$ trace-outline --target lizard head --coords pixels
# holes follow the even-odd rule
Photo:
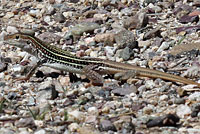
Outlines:
[[[13,34],[4,36],[4,44],[7,44],[20,48],[25,51],[29,53],[31,53],[35,50],[32,49],[36,48],[34,46],[34,42],[33,42],[35,39],[35,37],[31,35],[23,33],[17,33]]]
[[[24,35],[26,34],[16,33],[15,34],[7,35],[4,37],[4,43],[18,47],[23,49],[24,47],[30,45],[30,40],[28,40],[26,36]]]

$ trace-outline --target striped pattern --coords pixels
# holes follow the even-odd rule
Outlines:
[[[91,60],[91,58],[80,58],[73,55],[67,51],[65,51],[61,49],[46,43],[45,43],[39,39],[30,35],[26,34],[17,33],[17,34],[10,35],[6,36],[6,38],[5,40],[13,39],[17,40],[19,38],[20,40],[24,40],[31,41],[31,44],[34,49],[37,49],[34,51],[37,51],[37,55],[35,55],[36,57],[41,58],[46,58],[48,59],[47,62],[52,63],[58,63],[70,66],[81,69],[86,66],[90,64],[96,64],[103,65],[103,64],[102,60],[96,59],[95,58]]]
[[[48,44],[33,36],[27,34],[21,33],[16,33],[18,34],[9,35],[4,38],[6,43],[13,44],[11,45],[17,46],[23,49],[25,45],[31,45],[31,46],[36,53],[32,53],[37,57],[46,59],[47,62],[44,65],[61,70],[67,71],[73,73],[77,73],[84,74],[84,68],[88,66],[94,65],[96,66],[93,71],[95,71],[100,74],[113,74],[126,72],[136,72],[137,76],[146,77],[156,78],[160,78],[166,80],[177,82],[181,82],[181,83],[198,85],[200,88],[200,84],[188,79],[178,76],[170,74],[155,70],[139,67],[128,64],[120,63],[112,61],[94,58],[83,58],[77,57],[69,52]]]

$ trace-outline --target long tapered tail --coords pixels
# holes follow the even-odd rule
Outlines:
[[[170,80],[168,81],[178,82],[186,84],[189,84],[198,85],[196,86],[200,87],[200,83],[198,83],[194,81],[187,79],[183,77],[178,76],[170,74],[155,70],[151,70],[153,71],[149,70],[147,73],[147,71],[143,71],[141,70],[139,74],[141,77],[147,77],[156,78],[160,78],[164,80]],[[152,72],[149,72],[150,71]]]
[[[116,68],[111,70],[111,71],[113,74],[118,73],[121,71],[125,71],[124,72],[127,70],[134,70],[137,74],[138,76],[142,77],[159,78],[164,79],[162,80],[167,80],[175,82],[178,82],[186,84],[190,84],[197,85],[199,87],[200,87],[200,83],[198,83],[194,81],[190,80],[180,76],[175,76],[177,75],[170,74],[156,70],[150,69],[145,68],[136,66],[129,64],[119,63],[112,61],[105,60],[107,61],[103,64],[109,65],[107,66],[112,66],[112,68]]]

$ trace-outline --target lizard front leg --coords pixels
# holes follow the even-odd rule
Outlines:
[[[26,75],[25,77],[17,78],[16,77],[14,81],[26,81],[30,79],[35,72],[38,67],[42,65],[42,64],[46,62],[46,59],[41,59],[36,63],[38,64],[34,65]]]
[[[87,78],[91,81],[93,85],[100,86],[102,86],[104,82],[104,80],[102,76],[96,71],[95,70],[98,66],[99,65],[95,65],[91,64],[92,65],[88,65],[83,68],[83,70]]]

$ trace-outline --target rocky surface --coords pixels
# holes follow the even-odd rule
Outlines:
[[[35,74],[27,81],[14,81],[16,78],[25,76],[32,66],[38,62],[36,58],[18,48],[3,43],[3,37],[8,34],[19,32],[33,32],[36,36],[42,40],[65,50],[67,50],[80,57],[93,57],[128,63],[143,67],[150,68],[181,76],[187,77],[199,83],[200,71],[199,38],[200,20],[199,22],[200,11],[200,0],[176,1],[166,0],[161,1],[151,0],[70,0],[66,1],[58,0],[38,0],[34,1],[28,0],[19,2],[2,0],[0,3],[0,133],[12,134],[16,133],[23,134],[99,134],[103,133],[110,134],[120,134],[175,133],[188,133],[193,134],[200,133],[200,89],[192,85],[185,85],[159,79],[141,78],[132,78],[125,82],[112,79],[112,77],[104,76],[105,80],[104,86],[92,86],[88,84],[89,82],[84,76],[71,74],[57,70],[42,66],[37,69]]]

